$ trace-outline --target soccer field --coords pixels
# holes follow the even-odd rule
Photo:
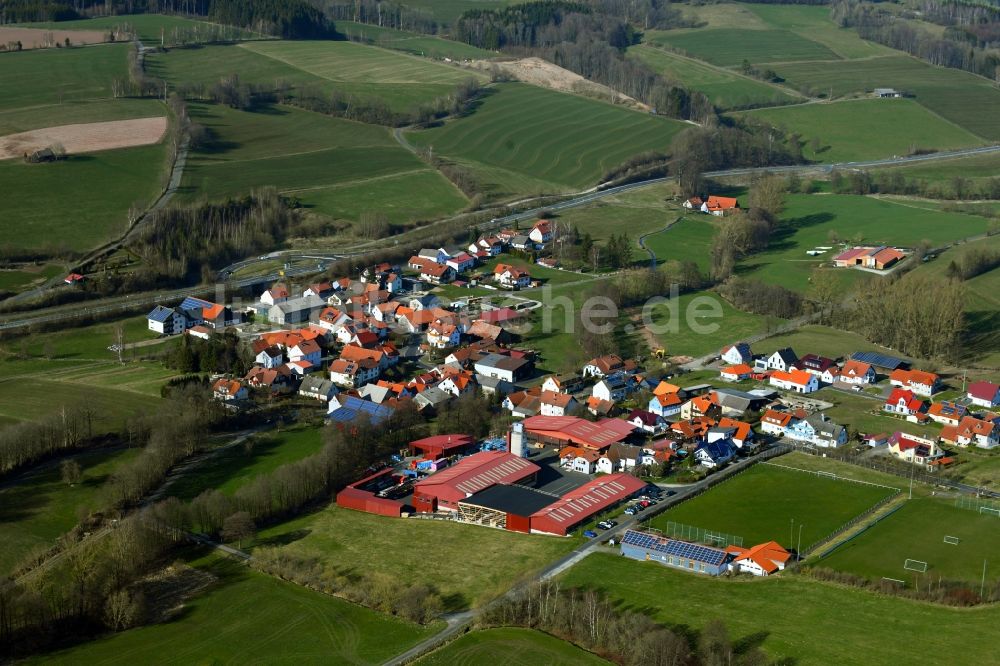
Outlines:
[[[893,494],[896,489],[859,483],[761,463],[699,496],[661,514],[651,521],[651,526],[666,532],[668,521],[743,537],[744,547],[773,540],[790,549],[798,546],[800,529],[802,550],[828,535],[883,499]]]
[[[900,509],[817,562],[821,566],[865,576],[875,580],[886,577],[904,580],[910,585],[916,577],[921,582],[940,578],[973,582],[981,581],[984,560],[992,560],[1000,550],[1000,517],[956,507],[952,501],[933,498],[918,498],[906,502]],[[927,576],[903,568],[907,558],[927,563]],[[1000,579],[1000,562],[991,568],[987,563],[986,583]],[[945,543],[944,536],[957,538],[958,544]]]

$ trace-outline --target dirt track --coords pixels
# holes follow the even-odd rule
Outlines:
[[[103,43],[107,36],[107,32],[88,30],[53,30],[29,28],[5,27],[0,27],[0,46],[20,41],[23,49],[31,49],[51,47],[57,43],[64,44],[67,37],[73,45]]]
[[[75,154],[146,145],[157,143],[163,136],[167,128],[167,120],[164,116],[128,120],[58,126],[18,133],[0,137],[0,160],[22,157],[24,153],[48,147],[54,144],[61,144],[68,154]]]
[[[573,92],[606,99],[614,99],[619,103],[625,103],[648,111],[647,106],[621,93],[614,91],[606,86],[588,80],[578,74],[537,57],[531,57],[510,61],[492,61],[479,60],[470,62],[469,67],[488,71],[495,68],[523,82],[564,92]]]

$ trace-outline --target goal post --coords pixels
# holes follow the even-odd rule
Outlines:
[[[907,570],[922,573],[926,573],[928,566],[927,562],[913,559],[906,559],[904,563],[904,569]]]
[[[888,577],[882,577],[882,582],[890,582],[901,586],[905,586],[905,581],[899,579]]]
[[[942,541],[946,544],[953,545],[958,545],[960,542],[960,538],[953,536],[945,535]]]
[[[839,477],[835,473],[824,471],[816,471],[816,476],[824,477],[836,480]]]
[[[981,506],[979,509],[979,513],[982,514],[992,515],[1000,518],[1000,507]]]

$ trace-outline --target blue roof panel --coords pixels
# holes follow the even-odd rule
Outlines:
[[[172,308],[169,308],[159,305],[147,315],[147,319],[161,323],[165,322],[173,316],[175,312]]]

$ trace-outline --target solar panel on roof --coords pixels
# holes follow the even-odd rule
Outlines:
[[[851,359],[879,367],[889,369],[896,369],[906,363],[901,359],[876,352],[857,352],[852,355]]]

